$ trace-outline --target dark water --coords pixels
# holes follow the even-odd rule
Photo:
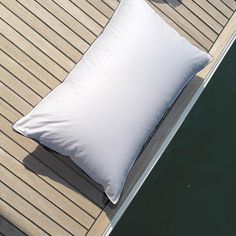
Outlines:
[[[128,235],[143,236],[155,235],[160,236],[236,236],[236,42],[235,42],[214,75],[211,81],[206,88],[167,149],[123,216],[111,234],[111,236],[124,236]]]

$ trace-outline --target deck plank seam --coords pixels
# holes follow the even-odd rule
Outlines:
[[[234,11],[234,10],[229,7],[224,1],[220,0],[229,10]]]
[[[180,0],[177,0],[182,4],[191,12],[197,17],[206,25],[211,29],[218,35],[223,29],[223,26],[220,24],[222,26],[222,30],[221,28],[220,32],[218,32],[210,25],[204,20],[198,16],[196,12],[195,12],[188,6],[183,2],[180,2]],[[200,7],[207,15],[218,23],[215,19],[202,8]],[[197,5],[198,6],[198,4],[196,4],[193,0],[193,4]]]
[[[165,3],[165,7],[166,5],[170,10],[171,8],[172,13],[170,13],[171,14],[173,14],[174,12],[175,16],[173,17],[178,17],[182,23],[182,27],[181,24],[175,21],[174,20],[174,24],[178,26],[184,31],[192,38],[194,37],[194,40],[204,48],[207,50],[208,50],[208,48],[209,44],[213,44],[213,42],[209,39],[200,31],[188,21],[186,20],[184,16],[183,16],[172,7],[169,4]],[[158,9],[165,13],[166,9],[165,10],[161,10],[162,7],[161,6],[160,8],[161,4],[159,4],[155,1],[151,1],[156,7]],[[200,40],[195,37],[197,36],[192,36],[188,33],[191,33],[193,30],[197,32],[193,33],[202,37],[199,38],[204,39],[200,41]],[[167,15],[169,19],[171,19],[171,15],[169,16],[169,12],[164,15]],[[189,27],[192,29],[187,29],[191,32],[186,31],[185,28],[189,28]],[[164,3],[164,0],[161,1]],[[205,46],[203,45],[205,44]],[[205,43],[204,42],[205,40]]]
[[[17,109],[13,107],[15,106],[13,106],[7,101],[3,98],[1,97],[0,99],[2,100],[7,104],[13,109],[23,116],[25,115],[20,111]],[[0,110],[0,114],[5,118],[11,123],[13,122],[8,119],[8,117],[7,119],[1,111]]]
[[[77,175],[78,175],[79,178],[83,178],[91,187],[96,188],[99,192],[103,193],[104,192],[100,190],[102,189],[97,188],[97,186],[92,183],[92,180],[91,182],[89,181],[85,178],[83,176],[81,173],[77,172],[70,168],[70,166],[69,166],[64,162],[60,159],[54,154],[50,152],[46,149],[39,143],[37,144],[40,145],[45,151],[50,153],[54,158],[58,160],[58,162],[62,164],[62,165],[66,165],[67,166],[69,170],[71,170]],[[12,90],[6,85],[4,84],[6,83],[0,82],[2,83],[10,90],[16,94],[20,97],[23,98],[17,93],[16,93]],[[12,124],[12,120],[11,122],[7,117],[6,118],[4,114],[1,115],[8,120],[10,124]],[[82,191],[78,189],[78,188],[73,185],[74,188],[80,192]],[[16,143],[23,148],[24,147],[17,142],[14,143]],[[25,148],[23,149],[29,153]],[[32,108],[33,106],[29,104]],[[23,114],[20,112],[23,116],[25,114]],[[87,197],[90,199],[88,195]],[[62,176],[58,175],[59,176],[61,177]],[[4,98],[3,100],[5,101]],[[8,103],[7,101],[6,103]]]
[[[16,47],[23,53],[27,56],[39,66],[49,74],[55,78],[56,81],[57,79],[57,82],[61,83],[61,80],[54,75],[49,71],[42,65],[34,59],[28,54],[24,51],[18,46],[4,35],[0,32],[1,35],[5,38]],[[45,84],[51,91],[53,88],[54,87],[49,87],[49,86]],[[30,73],[33,75],[31,71]],[[42,82],[41,79],[40,81]]]
[[[45,218],[50,220],[61,228],[69,234],[73,236],[75,235],[67,229],[62,225],[56,221],[51,217],[39,209],[39,208],[29,201],[27,199],[17,192],[11,187],[4,183],[5,182],[0,181],[3,185],[5,185],[6,188],[10,189],[10,191],[11,191],[19,197],[37,211],[41,213]],[[1,163],[0,165],[1,167],[6,169]],[[9,203],[8,205],[10,205]]]
[[[15,31],[19,34],[26,40],[28,41],[28,43],[32,45],[36,48],[47,57],[51,60],[65,72],[65,73],[69,73],[69,70],[65,69],[62,65],[55,61],[50,55],[46,53],[31,41],[20,32],[12,26],[6,21],[1,17],[0,18],[3,22],[4,22]]]
[[[63,11],[71,17],[82,26],[86,30],[94,36],[94,40],[96,39],[97,35],[98,34],[96,34],[90,29],[80,21],[64,8],[54,0],[52,0],[53,3],[59,7]],[[72,31],[80,38],[89,45],[91,45],[92,42],[90,42],[84,37],[83,37],[79,34],[73,29],[62,21],[54,14],[45,7],[41,5],[41,4],[37,2],[38,4],[46,10],[58,20],[62,23],[68,28]]]
[[[109,20],[111,18],[106,15],[99,9],[94,5],[93,6],[92,2],[88,1],[85,1],[92,6],[105,17]],[[101,0],[101,2],[102,2],[102,1]]]
[[[81,170],[81,173],[80,171],[76,171],[70,167],[67,163],[63,161],[63,158],[58,158],[57,154],[48,150],[44,146],[40,145],[40,147],[44,149],[44,151],[49,153],[51,155],[61,163],[66,166],[67,166],[68,169],[73,171],[73,173],[79,177],[83,178],[91,187],[96,188],[99,192],[103,193],[102,189],[97,186],[96,185],[93,181],[88,178],[91,178],[86,175],[87,176],[83,176],[86,174]],[[25,116],[24,115],[21,111],[17,110],[17,108],[10,104],[3,98],[0,99],[2,100],[15,111],[17,111],[19,114],[18,120],[21,116]],[[12,125],[12,121],[13,123],[16,121],[9,120],[5,115],[1,115],[4,116]],[[11,92],[15,92],[11,90],[7,87]],[[18,95],[16,92],[15,95],[16,93],[18,97]],[[3,85],[5,85],[4,82]]]
[[[213,44],[215,41],[215,40],[210,39],[208,35],[202,31],[201,31],[200,27],[198,28],[189,20],[190,19],[185,17],[185,16],[175,9],[174,5],[173,7],[169,2],[166,2],[169,0],[164,0],[166,3],[167,4],[175,11],[180,15],[194,28],[202,34]],[[202,23],[206,25],[201,19],[197,17]]]
[[[186,31],[179,25],[176,23],[170,18],[160,9],[150,1],[149,4],[158,15],[164,19],[166,23],[167,23],[173,28],[177,27],[176,31],[178,31],[180,35],[181,35],[186,38],[192,43],[203,50],[207,50],[200,42],[195,39]]]
[[[112,9],[108,8],[108,6],[104,4],[101,0],[99,1],[89,0],[85,0],[89,3],[102,14],[109,19],[110,19],[112,14],[113,14],[114,11]],[[105,9],[102,9],[103,8]]]
[[[36,189],[32,186],[30,185],[21,178],[18,176],[3,164],[0,164],[17,178],[32,189],[36,192],[46,200],[56,207],[58,209],[61,211],[70,218],[72,219],[81,226],[85,229],[88,230],[88,228],[77,220],[62,209],[57,205],[54,203],[49,199],[42,194]],[[96,219],[92,217],[94,221]],[[20,196],[23,198],[25,197]],[[37,208],[36,205],[35,208]],[[18,195],[20,195],[19,193]]]
[[[43,48],[41,44],[39,45],[42,47],[40,47],[37,45],[31,40],[25,36],[24,36],[22,32],[19,31],[7,21],[1,17],[0,18],[6,25],[12,29],[18,34],[31,45],[41,52],[42,54],[48,58],[64,72],[62,73],[67,73],[70,71],[64,67],[58,62],[54,59],[52,58],[50,54],[47,54],[47,51],[43,51],[42,48]],[[7,20],[9,20],[8,18]]]
[[[23,80],[22,82],[16,78],[6,70],[5,69],[5,68],[0,65],[0,73],[2,77],[2,87],[8,89],[6,86],[11,87],[14,92],[15,90],[15,94],[19,95],[19,96],[23,97],[33,106],[37,105],[42,99],[40,96],[33,92],[33,90],[24,85]]]
[[[235,11],[236,9],[236,4],[235,0],[233,0],[234,2],[234,6],[233,6],[229,3],[228,7],[233,11]],[[223,0],[225,4],[226,4],[225,0]],[[232,7],[231,8],[231,6],[232,6]]]
[[[200,42],[195,39],[190,35],[188,31],[187,31],[176,22],[175,22],[170,18],[168,14],[167,14],[162,10],[155,5],[151,0],[150,3],[161,12],[169,19],[182,30],[194,41],[200,44],[204,49],[208,51],[208,49]]]
[[[83,54],[83,52],[70,42],[64,37],[56,31],[49,25],[41,19],[33,12],[27,8],[20,2],[16,0],[18,4],[19,4],[29,12],[35,17],[39,20],[47,27],[60,37],[64,40],[77,51],[82,54]],[[82,36],[80,36],[74,31],[62,22],[60,23],[62,23],[68,28],[72,30],[76,35],[84,41],[85,40],[80,37]],[[87,42],[86,42],[86,43],[90,44]],[[51,14],[49,11],[48,12]],[[54,14],[53,16],[55,17]]]
[[[52,1],[65,12],[68,14],[75,20],[80,24],[87,30],[95,36],[95,40],[98,35],[95,33],[85,25],[76,18],[69,12],[65,9],[59,4],[53,0]],[[81,37],[81,35],[80,35],[76,32],[70,27],[68,25],[64,24],[64,22],[62,21],[54,14],[46,8],[36,1],[38,4],[46,10],[57,19],[67,27],[71,30],[83,40],[90,45],[91,45],[91,42],[87,41],[87,39]]]
[[[1,67],[6,70],[9,74],[11,74],[14,78],[25,86],[36,94],[42,99],[43,99],[43,96],[41,95],[36,91],[30,87],[25,82],[20,79],[9,70],[5,67],[6,66],[1,65],[0,66]],[[20,96],[17,92],[14,93],[18,94]],[[33,104],[30,105],[35,106]],[[4,84],[6,85],[5,82]]]
[[[0,49],[4,54],[5,54],[12,60],[25,70],[30,74],[36,79],[37,79],[37,81],[41,83],[45,86],[51,91],[53,89],[51,88],[45,83],[43,83],[45,82],[41,80],[35,75],[30,71],[23,65],[18,61],[10,55],[3,49]],[[15,77],[19,79],[20,80],[22,80],[18,77],[12,72],[3,66],[1,65],[6,70]],[[37,91],[35,91],[25,83],[23,83],[37,94],[43,98],[43,96],[38,94]]]
[[[88,46],[89,48],[90,42],[88,41],[84,38],[82,38],[80,34],[79,34],[66,24],[51,11],[36,0],[33,2],[37,4],[39,8],[41,8],[46,12],[52,16],[63,25],[72,32],[83,42],[87,44],[87,48]],[[26,9],[36,16],[36,17],[42,21],[52,29],[47,23],[38,17],[37,17],[35,13],[34,13],[22,3],[21,4],[20,0],[16,0],[18,3],[25,7],[25,9]],[[89,29],[76,19],[75,19],[77,22],[78,23],[88,30],[89,32],[93,34]],[[52,1],[53,3],[62,9],[65,13],[70,15],[71,16],[64,8],[62,8],[57,4]],[[93,36],[96,38],[96,35]],[[74,18],[73,15],[72,17]],[[60,34],[59,35],[62,37]],[[65,39],[64,36],[63,38]]]
[[[29,167],[25,165],[17,159],[10,153],[5,149],[7,148],[1,147],[5,152],[21,165],[23,166],[28,170],[33,173],[39,178],[47,185],[54,189],[54,190],[60,194],[69,201],[71,202],[77,207],[88,215],[95,220],[98,218],[96,217],[93,216],[93,215],[86,211],[87,210],[83,208],[75,202],[68,197],[63,193],[56,188],[48,182],[44,180],[41,176]],[[8,135],[1,131],[0,132],[8,138],[12,140],[13,141]],[[102,213],[103,208],[100,208],[99,213],[99,215],[101,211]],[[8,119],[5,117],[4,117],[4,118]],[[18,145],[17,142],[16,145]]]
[[[104,194],[104,191],[101,190],[101,188],[97,187],[95,183],[94,184],[92,180],[89,180],[90,177],[84,177],[83,174],[85,173],[81,173],[73,169],[65,162],[61,159],[60,158],[61,163],[62,161],[64,165],[66,165],[69,170],[71,170],[77,175],[85,180],[91,185],[95,188],[100,192]],[[2,97],[1,100],[2,100],[7,104],[13,109],[18,112],[20,116],[24,116],[24,114],[23,114],[10,104],[4,99]],[[42,148],[47,152],[48,152],[52,155],[57,159],[58,159],[58,158],[55,153],[54,154],[52,150],[50,150],[50,151],[46,149],[41,145],[40,144],[41,148]],[[11,120],[3,114],[0,113],[10,124],[14,123],[15,122]]]
[[[117,8],[113,8],[110,4],[107,3],[103,0],[102,1],[102,2],[112,9],[114,12],[116,9]]]
[[[5,86],[12,92],[16,94],[17,94],[18,98],[19,97],[25,102],[32,108],[34,106],[19,94],[13,90],[6,84],[2,81],[0,81],[0,85],[1,83]],[[1,68],[3,66],[1,65],[0,65]]]
[[[229,19],[229,18],[224,12],[219,9],[213,4],[211,4],[213,3],[208,0],[206,0],[208,3],[212,5],[215,9],[219,11],[228,19]],[[231,13],[231,16],[230,17],[233,15]]]
[[[13,27],[6,21],[1,17],[0,18],[1,20],[16,32],[20,35],[31,45],[41,52],[41,53],[47,57],[58,66],[66,73],[68,74],[70,72],[61,66],[63,65],[61,65],[52,58],[51,57],[51,56],[47,54],[37,46],[34,44],[27,38],[21,33]]]
[[[0,197],[0,201],[1,200],[11,208],[15,210],[17,212],[22,216],[32,223],[34,225],[45,233],[50,236],[50,234],[37,224],[34,222],[24,214],[18,210],[13,206],[11,205],[3,199]],[[0,179],[0,183],[4,184],[6,186],[8,188],[10,188],[6,185],[4,183],[4,181],[3,183]],[[19,196],[18,193],[17,195]],[[13,191],[14,193],[14,190]]]
[[[66,54],[54,44],[45,37],[39,32],[29,25],[25,20],[10,9],[2,3],[0,3],[2,5],[7,9],[18,18],[23,22],[35,32],[39,35],[45,40],[59,51],[65,56],[73,63],[75,64],[77,62],[75,61]],[[83,54],[82,52],[79,53]]]
[[[68,0],[72,3],[73,3],[73,5],[79,9],[85,14],[93,21],[97,24],[103,29],[104,27],[104,25],[103,25],[94,18],[93,15],[88,15],[90,14],[85,11],[80,7],[72,0]],[[89,3],[90,2],[84,1],[87,3],[88,3],[92,8],[97,9],[93,7],[94,6]],[[105,15],[106,20],[108,20],[108,19]]]
[[[52,30],[63,39],[79,52],[81,54],[83,54],[83,52],[77,47],[70,42],[64,37],[60,34],[55,31],[51,26],[46,23],[48,22],[46,22],[41,19],[33,12],[20,2],[17,0],[16,0],[17,2],[18,3],[23,7],[29,12],[36,17],[44,24],[49,28]],[[35,4],[36,2],[42,8],[49,14],[51,15],[70,31],[78,37],[81,41],[82,42],[86,43],[86,47],[89,47],[90,44],[84,40],[81,36],[72,29],[57,17],[46,8],[42,6],[37,2],[35,0]]]
[[[227,26],[228,23],[234,15],[236,11],[236,10],[235,10],[232,15],[228,18],[227,17],[228,20],[226,24]],[[218,39],[222,32],[223,32],[224,28],[223,29],[221,32],[218,36],[216,40]],[[210,51],[214,45],[214,43],[209,50]]]
[[[19,143],[17,142],[4,132],[2,130],[1,132],[17,145],[21,148],[26,152],[29,154],[43,165],[49,169],[56,175],[58,176],[65,181],[68,185],[72,187],[79,193],[84,196],[95,204],[98,204],[85,193],[78,189],[78,187],[74,186],[74,184],[70,182],[58,173],[53,170],[50,166],[46,165],[46,163],[42,162],[38,157],[31,153],[24,147]],[[3,114],[2,116],[5,118],[5,117]],[[58,160],[58,161],[62,162],[59,160]],[[89,181],[88,184],[90,184]],[[8,118],[7,120],[9,121]],[[62,163],[63,165],[63,162]]]
[[[28,103],[28,101],[23,98],[20,94],[15,91],[12,92],[14,92],[24,100]],[[20,79],[19,81],[23,83]],[[31,105],[33,106],[33,104],[28,104]],[[12,76],[17,77],[15,75]],[[78,172],[75,173],[80,174]],[[7,87],[11,90],[8,86]],[[33,90],[30,88],[29,88],[29,89]],[[41,96],[40,96],[41,98],[43,97]],[[11,74],[12,74],[12,73],[11,72]],[[6,85],[6,84],[5,83],[5,85]],[[91,183],[91,182],[90,181],[90,183]],[[94,185],[93,184],[93,186],[94,186]],[[96,188],[97,188],[97,187],[96,186]]]
[[[27,166],[22,163],[17,159],[3,147],[2,148],[3,150],[16,161],[21,165],[23,166],[31,172],[35,174],[39,178],[46,184],[52,188],[60,194],[69,201],[71,202],[77,207],[90,216],[95,220],[98,218],[96,217],[95,217],[88,212],[83,208],[68,197],[62,192],[60,191],[49,183],[42,178],[41,177],[41,176],[37,174],[39,173],[34,172],[31,168]],[[8,135],[3,132],[2,132],[5,136],[13,141]],[[99,210],[99,215],[101,211],[102,213],[103,208],[101,208],[100,212]],[[4,118],[8,119],[5,117],[4,117]],[[16,144],[18,145],[17,142]]]
[[[224,27],[227,23],[227,22],[224,24],[223,24],[218,20],[220,19],[216,19],[218,18],[213,16],[208,12],[207,12],[205,8],[200,5],[199,3],[194,0],[192,1],[197,5],[209,15],[214,19],[224,28]],[[221,14],[222,14],[218,9],[214,8],[215,10]]]

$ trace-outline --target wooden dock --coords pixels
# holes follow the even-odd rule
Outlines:
[[[105,196],[100,186],[95,183],[66,157],[61,156],[44,148],[37,143],[14,132],[11,127],[14,122],[27,113],[37,104],[53,89],[62,82],[108,23],[119,3],[118,0],[0,0],[0,113],[0,199],[0,234],[9,236],[14,235],[101,235],[109,233],[131,200],[137,190],[142,175],[148,167],[156,153],[163,151],[165,141],[185,109],[213,66],[231,36],[236,30],[236,0],[158,0],[148,1],[151,7],[183,36],[202,49],[211,53],[215,59],[209,66],[191,81],[170,112],[135,165],[130,174],[121,199],[116,206],[112,205]]]

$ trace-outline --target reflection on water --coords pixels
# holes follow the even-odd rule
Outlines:
[[[212,79],[174,138],[143,186],[118,224],[111,234],[113,236],[129,235],[142,236],[151,236],[155,235],[160,236],[200,236],[221,235],[236,236],[236,229],[235,218],[236,206],[235,202],[236,196],[236,81],[236,42],[235,42],[214,75]]]

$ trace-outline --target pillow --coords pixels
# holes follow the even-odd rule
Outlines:
[[[37,140],[42,144],[61,154],[68,156],[93,179],[104,187],[105,192],[110,200],[115,204],[121,195],[124,184],[128,174],[140,151],[157,124],[190,79],[210,61],[211,56],[195,47],[182,37],[154,12],[144,0],[123,0],[103,32],[97,39],[63,82],[47,96],[27,115],[15,123],[13,128],[21,134]]]

